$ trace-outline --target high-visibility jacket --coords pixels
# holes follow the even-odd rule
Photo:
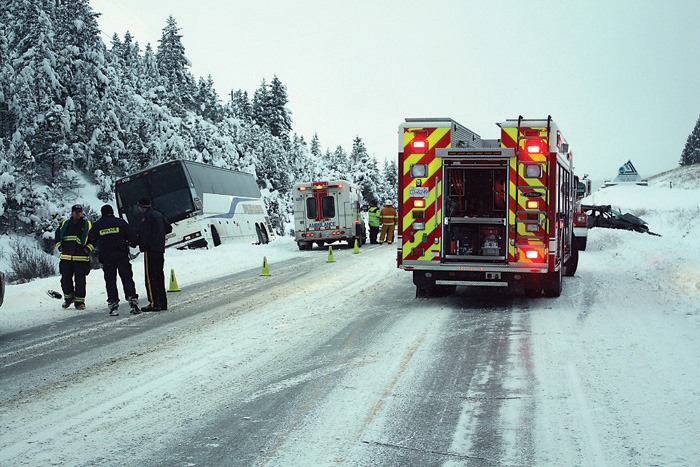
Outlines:
[[[382,224],[387,225],[395,225],[397,222],[397,213],[396,209],[392,206],[387,205],[382,208],[381,212],[380,217]]]
[[[89,241],[89,233],[92,226],[91,221],[84,219],[75,220],[71,218],[63,221],[57,229],[55,233],[55,244],[57,248],[61,253],[60,260],[88,262],[90,253],[94,248],[93,244]]]
[[[368,223],[370,227],[380,227],[381,225],[380,215],[380,211],[378,207],[377,206],[373,206],[369,208],[368,213]]]

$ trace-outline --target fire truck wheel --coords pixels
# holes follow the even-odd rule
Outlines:
[[[562,290],[562,268],[561,266],[558,272],[548,273],[547,284],[544,288],[544,292],[547,297],[560,297]]]
[[[569,259],[565,264],[565,276],[569,277],[574,275],[577,269],[579,257],[579,253],[578,249],[575,244],[573,247],[572,253]]]
[[[425,298],[430,297],[433,295],[433,291],[435,286],[425,285],[417,285],[416,288],[416,298]]]
[[[433,293],[433,296],[443,297],[447,296],[452,295],[456,292],[456,285],[437,285]]]

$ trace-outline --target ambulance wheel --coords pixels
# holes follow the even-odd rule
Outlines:
[[[577,247],[574,243],[572,252],[570,258],[566,261],[565,266],[566,269],[565,274],[567,277],[574,276],[577,269],[579,258],[579,252]]]
[[[562,290],[562,266],[557,272],[548,273],[547,284],[544,288],[544,292],[547,297],[560,297]]]

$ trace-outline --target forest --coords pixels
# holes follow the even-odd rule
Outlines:
[[[260,86],[250,94],[245,90],[232,90],[226,97],[217,95],[213,76],[194,77],[175,17],[167,17],[158,44],[142,46],[128,31],[122,36],[114,33],[109,44],[104,44],[94,11],[87,0],[0,0],[0,234],[13,233],[38,240],[47,252],[52,248],[53,232],[74,201],[76,191],[85,178],[99,187],[99,197],[106,202],[114,201],[114,180],[150,166],[175,159],[185,159],[252,173],[257,179],[277,234],[284,234],[285,225],[291,218],[291,188],[295,182],[343,178],[360,184],[365,199],[396,199],[397,169],[395,161],[379,163],[368,151],[361,137],[355,134],[351,148],[323,148],[317,133],[308,140],[294,132],[285,86],[277,76],[261,78]]]

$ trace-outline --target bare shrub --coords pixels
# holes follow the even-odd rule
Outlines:
[[[15,238],[12,242],[11,246],[12,250],[10,254],[10,265],[11,269],[8,274],[8,281],[11,283],[25,283],[37,278],[49,277],[57,275],[56,261],[55,258],[41,250],[39,247],[19,238]]]

